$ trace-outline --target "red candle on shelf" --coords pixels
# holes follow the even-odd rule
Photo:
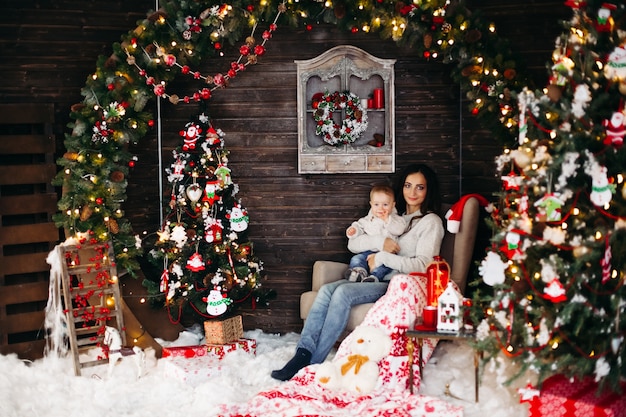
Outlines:
[[[384,108],[384,92],[382,88],[377,88],[373,90],[373,100],[374,108],[375,108],[379,109]]]
[[[448,263],[439,256],[435,256],[432,262],[427,267],[426,273],[427,277],[427,306],[432,306],[437,307],[438,303],[438,299],[445,290],[448,284],[449,278],[449,273],[450,269]]]
[[[435,329],[437,326],[437,315],[438,311],[437,307],[429,306],[425,306],[422,313],[422,320],[423,318],[422,327],[429,329]]]

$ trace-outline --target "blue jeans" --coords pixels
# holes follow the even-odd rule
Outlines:
[[[392,269],[383,265],[380,266],[371,271],[369,270],[369,266],[367,260],[367,258],[370,254],[377,253],[373,251],[366,251],[352,256],[349,266],[351,268],[359,267],[364,269],[369,272],[369,274],[377,277],[379,281],[383,281],[385,276],[392,271]]]
[[[312,353],[311,364],[323,362],[345,329],[348,321],[351,307],[355,305],[374,302],[384,295],[387,289],[388,283],[384,282],[363,284],[350,282],[342,278],[341,280],[323,285],[320,289],[307,316],[297,347],[306,349]]]

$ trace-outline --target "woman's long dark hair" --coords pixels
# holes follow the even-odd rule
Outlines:
[[[406,202],[404,198],[403,191],[404,185],[408,176],[415,173],[421,173],[425,178],[427,187],[427,191],[425,199],[420,211],[423,215],[427,213],[433,212],[440,215],[441,207],[440,191],[438,179],[436,173],[428,166],[424,164],[410,164],[403,169],[398,175],[394,184],[394,190],[396,201],[396,207],[399,214],[406,214]]]

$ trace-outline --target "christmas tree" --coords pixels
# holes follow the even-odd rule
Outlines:
[[[549,84],[541,91],[522,90],[517,96],[519,107],[519,136],[516,145],[506,149],[496,160],[503,186],[490,220],[493,232],[491,247],[478,269],[483,280],[475,294],[473,314],[482,316],[477,333],[478,346],[493,355],[503,352],[521,366],[518,376],[529,370],[537,372],[539,384],[548,376],[561,373],[568,376],[593,377],[601,389],[618,387],[619,380],[626,376],[626,350],[624,345],[626,297],[624,274],[626,259],[626,187],[623,182],[626,169],[626,148],[622,145],[626,129],[624,103],[626,92],[626,57],[625,6],[596,1],[566,1],[574,16],[564,24],[565,30],[557,40],[549,67]]]
[[[261,288],[264,271],[262,262],[253,255],[253,244],[247,240],[248,222],[249,218],[246,210],[237,198],[238,186],[233,182],[228,164],[228,152],[224,145],[224,135],[222,131],[213,127],[208,117],[203,113],[191,119],[180,131],[181,143],[173,152],[173,163],[166,171],[169,184],[169,203],[166,217],[150,255],[153,261],[163,268],[158,280],[145,279],[144,284],[158,304],[165,304],[173,320],[177,321],[184,317],[185,322],[195,321],[200,322],[232,312],[244,302],[253,307],[259,302],[266,303],[273,291]]]

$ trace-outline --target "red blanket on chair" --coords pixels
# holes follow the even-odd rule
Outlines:
[[[461,417],[464,409],[452,405],[440,399],[410,393],[408,387],[410,369],[413,369],[414,392],[418,392],[420,383],[419,368],[415,354],[413,367],[409,367],[406,349],[406,329],[413,325],[426,300],[426,287],[424,278],[405,275],[395,275],[391,282],[386,294],[378,300],[365,317],[363,325],[382,327],[392,337],[393,345],[391,354],[380,362],[379,385],[370,395],[363,395],[329,390],[320,386],[315,380],[315,370],[318,365],[312,365],[301,370],[294,378],[271,389],[260,393],[244,404],[220,407],[218,415],[222,417],[357,417],[423,417]],[[424,346],[424,361],[429,360],[437,341],[426,340]],[[346,348],[352,335],[349,335],[340,346],[334,360],[344,357],[349,353]]]

